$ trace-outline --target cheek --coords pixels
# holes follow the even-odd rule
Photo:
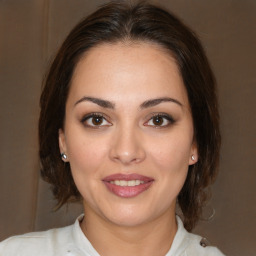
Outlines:
[[[69,141],[67,141],[67,145],[70,163],[73,175],[79,174],[80,175],[87,175],[90,173],[94,173],[96,174],[95,170],[100,166],[107,153],[106,143],[99,141],[94,138],[87,136],[80,136],[78,132],[75,136],[69,136]]]
[[[72,175],[77,188],[85,201],[91,201],[94,196],[94,192],[98,190],[98,184],[101,173],[102,165],[104,165],[104,161],[107,150],[101,143],[97,143],[94,138],[90,138],[87,136],[80,136],[77,133],[76,136],[69,137],[69,141],[67,141],[68,150],[69,154],[69,159]],[[97,200],[101,200],[98,197]]]
[[[165,140],[158,142],[158,146],[150,148],[150,152],[151,157],[155,163],[161,166],[166,170],[166,168],[177,167],[188,166],[189,162],[189,158],[191,150],[191,139],[187,137],[183,136],[184,137],[178,136],[177,137],[173,137],[167,138]]]

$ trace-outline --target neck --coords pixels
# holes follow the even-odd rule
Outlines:
[[[170,248],[177,230],[175,214],[172,210],[166,212],[156,219],[136,226],[121,226],[107,221],[96,214],[92,214],[90,210],[86,212],[86,217],[81,224],[82,230],[88,239],[99,254],[103,256],[119,256],[121,251],[122,256],[138,255],[143,256],[145,255],[150,256],[160,255],[158,256],[166,255]]]

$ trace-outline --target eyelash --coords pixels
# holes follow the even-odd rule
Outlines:
[[[91,113],[83,117],[81,121],[86,127],[93,128],[97,129],[101,127],[112,126],[112,125],[106,118],[103,114],[99,113]],[[170,115],[163,113],[156,113],[158,114],[154,114],[148,121],[143,124],[146,126],[151,126],[155,128],[164,128],[170,126],[170,125],[175,123],[175,121]],[[166,124],[162,125],[162,122],[160,125],[152,124],[148,124],[155,118],[161,118],[163,122],[169,122]],[[92,124],[87,124],[88,120],[95,118],[101,118],[99,119],[103,122],[99,124],[99,125],[91,123]],[[107,124],[101,124],[105,122],[107,122]],[[90,121],[93,122],[93,120]]]
[[[175,123],[175,120],[170,115],[163,113],[156,113],[158,114],[154,114],[144,125],[149,126],[153,126],[155,128],[164,128],[170,126],[170,125]],[[168,122],[167,124],[161,125],[163,124],[159,125],[153,124],[154,125],[150,125],[148,124],[151,120],[152,122],[154,118],[162,118],[163,120],[163,122]]]
[[[100,113],[91,113],[83,117],[81,121],[86,127],[95,128],[96,128],[96,129],[101,127],[104,126],[112,126],[112,124],[108,121],[107,120],[105,116],[104,118],[104,115]],[[101,119],[103,123],[106,122],[109,124],[104,124],[102,126],[101,122],[100,125],[92,124],[93,123],[89,124],[87,123],[88,121],[89,120],[94,118],[99,118]],[[90,121],[93,122],[93,120]]]

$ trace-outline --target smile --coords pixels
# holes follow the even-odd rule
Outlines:
[[[139,180],[128,180],[130,181],[122,180],[116,180],[114,181],[110,181],[111,184],[114,184],[118,186],[137,186],[141,184],[143,184],[146,182]]]
[[[106,177],[102,180],[105,185],[110,192],[119,197],[128,198],[134,197],[140,194],[150,188],[154,181],[152,178],[144,176],[137,174],[115,174]]]

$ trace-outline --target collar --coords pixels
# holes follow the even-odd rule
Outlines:
[[[82,231],[80,226],[80,222],[84,219],[84,213],[77,218],[75,223],[73,226],[72,234],[76,248],[80,248],[79,249],[84,255],[89,256],[100,256],[86,237]],[[170,249],[166,255],[167,256],[177,256],[182,255],[189,244],[189,234],[186,230],[183,225],[183,223],[179,216],[176,215],[177,226],[178,226],[173,242]]]

